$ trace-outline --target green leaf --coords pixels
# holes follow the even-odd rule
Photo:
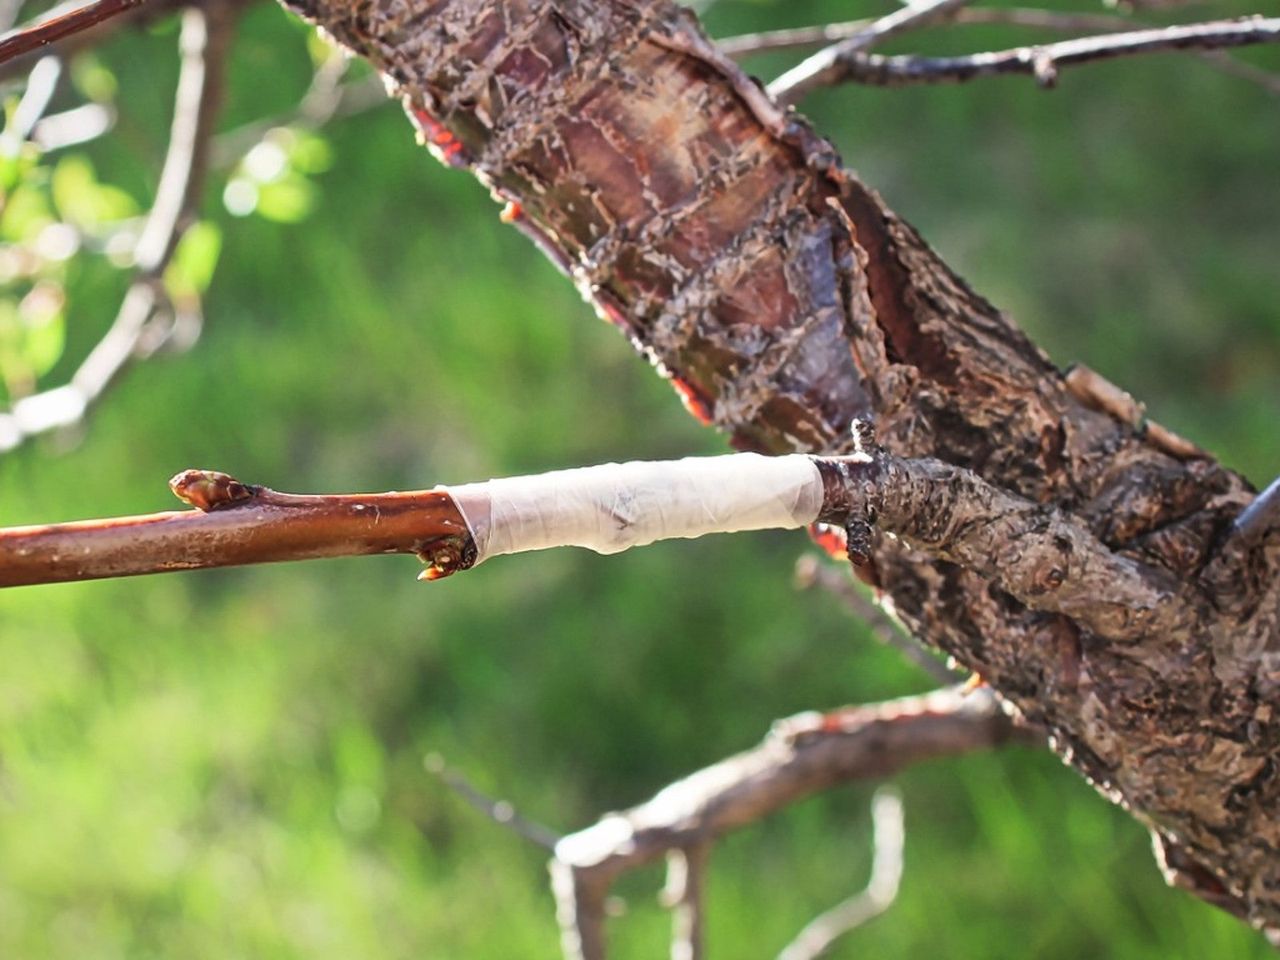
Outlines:
[[[295,130],[293,142],[288,148],[288,157],[290,165],[299,172],[305,174],[317,174],[328,170],[332,163],[332,153],[329,142],[322,137],[309,131]]]
[[[182,237],[164,274],[164,283],[169,295],[175,299],[186,299],[198,297],[206,291],[212,279],[220,253],[222,240],[220,228],[216,224],[202,220],[190,227]]]
[[[315,203],[316,189],[312,183],[295,174],[289,174],[275,181],[260,185],[256,211],[265,218],[279,222],[292,223],[301,221],[310,213]]]
[[[60,214],[68,221],[82,227],[90,228],[105,222],[121,220],[137,213],[137,206],[130,195],[116,187],[99,183],[88,159],[82,155],[71,155],[61,159],[54,168],[51,181],[53,201]]]
[[[71,74],[73,85],[88,99],[101,104],[115,101],[118,84],[114,73],[103,64],[100,58],[93,53],[79,55],[71,60]]]
[[[44,191],[28,182],[21,184],[8,194],[0,221],[0,237],[11,242],[21,242],[32,238],[45,226],[54,220]]]
[[[20,351],[22,359],[36,378],[48,373],[62,356],[66,343],[65,300],[61,286],[46,283],[38,285],[23,300],[19,308],[22,321],[23,333]]]

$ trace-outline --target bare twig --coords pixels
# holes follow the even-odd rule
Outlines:
[[[1065,382],[1068,389],[1083,403],[1108,414],[1117,420],[1130,426],[1160,450],[1179,459],[1206,458],[1210,455],[1192,442],[1146,417],[1145,407],[1130,394],[1084,364],[1075,364],[1066,371]]]
[[[668,851],[667,857],[667,880],[662,897],[664,904],[672,910],[672,939],[671,960],[702,960],[704,952],[703,899],[706,869],[711,849],[711,843],[701,843]]]
[[[1259,494],[1239,515],[1234,522],[1231,534],[1232,539],[1242,545],[1249,546],[1262,540],[1269,534],[1280,528],[1280,477]]]
[[[988,9],[984,8],[963,8],[952,12],[950,19],[958,24],[1001,24],[1059,30],[1108,32],[1132,29],[1133,22],[1125,17],[1101,14],[1069,14],[1029,8]],[[803,49],[818,45],[832,44],[862,33],[875,21],[867,19],[748,34],[720,39],[717,44],[725,54],[736,59],[760,53]]]
[[[832,70],[829,83],[846,81],[885,86],[931,83],[958,83],[982,77],[1006,74],[1033,75],[1043,87],[1055,85],[1058,69],[1123,56],[1184,50],[1216,50],[1228,47],[1277,42],[1280,38],[1280,18],[1253,17],[1237,20],[1210,22],[1089,37],[1055,43],[954,57],[886,56],[858,53],[841,61],[839,71]]]
[[[1148,26],[1128,17],[1108,14],[1068,13],[1030,8],[963,8],[953,13],[950,20],[959,25],[988,25],[993,24],[1076,33],[1121,33]],[[735,36],[717,42],[726,55],[738,59],[760,53],[792,50],[832,43],[855,35],[865,29],[872,21],[865,19],[845,22]],[[1258,85],[1273,96],[1280,96],[1280,75],[1238,60],[1222,50],[1204,50],[1195,55],[1221,72]]]
[[[921,2],[903,7],[893,13],[874,21],[864,29],[820,51],[785,73],[768,85],[768,93],[780,102],[786,104],[793,103],[812,90],[838,83],[845,77],[844,63],[852,57],[889,38],[951,16],[969,0],[921,0]]]
[[[283,494],[261,487],[247,487],[224,474],[188,470],[171,480],[173,491],[197,510],[0,531],[0,586],[116,577],[179,570],[328,557],[410,552],[447,565],[446,555],[461,565],[470,536],[466,522],[447,493],[436,491],[358,495],[304,496]]]
[[[552,829],[521,816],[508,801],[493,798],[478,789],[461,773],[448,766],[441,755],[433,753],[424,757],[424,768],[457,794],[473,808],[501,826],[510,829],[519,836],[546,850],[552,850],[562,837]]]
[[[827,952],[836,940],[861,926],[889,908],[897,896],[903,870],[904,822],[902,798],[896,790],[886,787],[877,791],[872,802],[873,860],[867,888],[811,921],[779,955],[778,960],[814,960]]]
[[[195,210],[206,168],[208,146],[222,86],[227,46],[230,38],[230,11],[216,5],[208,13],[192,8],[185,13],[179,42],[182,59],[169,144],[155,200],[135,248],[135,279],[126,293],[112,325],[74,373],[69,384],[20,399],[8,413],[0,413],[0,454],[12,449],[30,437],[77,423],[136,353],[158,308],[164,301],[160,279]]]
[[[721,835],[758,820],[806,796],[848,781],[883,777],[923,760],[988,748],[1025,736],[1002,711],[987,688],[965,694],[957,687],[842,713],[839,723],[829,727],[809,714],[779,725],[760,746],[702,770],[663,789],[648,802],[624,812],[608,814],[591,827],[561,839],[551,866],[565,954],[571,960],[602,960],[604,953],[604,904],[610,887],[619,874],[678,850],[687,850],[712,842]]]
[[[0,31],[9,31],[17,19],[23,0],[0,0]]]
[[[3,145],[3,152],[8,155],[16,155],[44,114],[56,91],[63,72],[61,60],[55,56],[41,57],[32,69],[22,96],[0,141]]]
[[[795,584],[802,590],[818,586],[836,596],[849,612],[865,624],[875,638],[881,643],[899,651],[939,683],[948,684],[957,682],[961,677],[945,665],[895,619],[862,593],[847,572],[847,567],[838,570],[812,554],[805,554],[798,558],[795,567]]]
[[[93,0],[88,3],[68,10],[65,6],[57,8],[49,15],[32,25],[14,30],[0,37],[0,64],[95,26],[117,15],[142,5],[149,0]]]

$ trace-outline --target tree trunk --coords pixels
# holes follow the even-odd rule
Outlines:
[[[385,73],[437,157],[477,174],[508,207],[508,213],[679,390],[691,412],[727,431],[736,447],[769,452],[848,452],[850,418],[873,415],[883,444],[899,456],[934,457],[974,471],[993,485],[1073,514],[1113,551],[1174,574],[1196,613],[1183,628],[1122,641],[1102,639],[1068,616],[1034,611],[959,564],[929,558],[886,536],[876,539],[867,575],[911,629],[976,671],[1027,718],[1046,727],[1063,758],[1154,830],[1171,880],[1266,929],[1280,929],[1280,779],[1275,774],[1280,725],[1271,705],[1280,681],[1276,542],[1231,537],[1233,520],[1254,497],[1247,482],[1186,442],[1128,412],[1123,394],[1061,371],[1005,316],[966,286],[796,114],[780,110],[706,39],[690,13],[662,0],[282,0]]]

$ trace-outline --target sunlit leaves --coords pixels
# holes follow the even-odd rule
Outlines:
[[[163,277],[166,290],[171,298],[177,301],[198,299],[207,289],[212,279],[221,249],[222,235],[217,225],[203,220],[189,228],[180,241]]]
[[[71,155],[61,159],[54,167],[51,178],[51,191],[54,204],[63,220],[89,231],[110,222],[122,220],[137,213],[137,206],[132,197],[119,188],[98,182],[89,160],[81,155]]]
[[[278,127],[271,130],[247,152],[223,192],[224,205],[233,215],[244,216],[256,213],[270,220],[289,223],[300,221],[310,214],[319,192],[311,178],[327,169],[331,162],[330,151],[326,141],[314,133],[290,127]]]

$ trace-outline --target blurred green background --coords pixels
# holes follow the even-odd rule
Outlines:
[[[554,958],[559,948],[542,852],[476,814],[422,769],[429,751],[554,829],[577,829],[709,761],[756,743],[777,716],[925,690],[927,678],[867,637],[830,596],[793,589],[792,563],[809,546],[802,535],[762,534],[673,543],[608,558],[574,550],[499,559],[472,574],[424,586],[410,558],[363,559],[15,590],[0,595],[0,958]],[[290,491],[406,489],[605,460],[720,452],[724,441],[688,418],[671,391],[512,228],[476,183],[431,161],[390,103],[284,139],[288,163],[234,168],[214,176],[203,208],[223,246],[196,348],[131,370],[76,435],[47,437],[0,459],[0,522],[7,525],[170,508],[164,480],[182,467],[207,466]],[[1063,364],[1081,359],[1147,401],[1151,413],[1262,483],[1280,467],[1280,99],[1187,55],[1109,63],[1066,72],[1052,94],[1019,77],[938,89],[826,91],[805,106],[855,169]],[[906,873],[897,905],[836,948],[835,957],[1263,957],[1270,951],[1239,923],[1161,883],[1144,832],[1046,753],[1011,750],[919,767],[900,778],[907,818]],[[813,799],[723,842],[713,855],[708,917],[711,957],[772,957],[811,916],[863,886],[868,865],[870,783]],[[56,105],[113,99],[121,114],[113,135],[77,150],[47,217],[91,193],[101,219],[149,206],[169,121],[176,23],[120,33],[80,67]],[[111,319],[128,274],[87,253],[48,269],[68,298],[37,342],[6,339],[11,391],[62,383]],[[238,28],[223,130],[293,110],[321,55],[301,25],[268,3],[248,11]],[[716,35],[886,12],[885,2],[720,2],[705,17]],[[665,956],[668,926],[654,869],[620,885],[629,910],[610,927],[617,958]],[[1044,35],[964,26],[914,42],[915,49],[962,52]],[[35,197],[67,153],[40,156],[23,181]],[[20,244],[31,223],[0,221],[8,242]],[[0,321],[20,329],[11,282]],[[792,60],[752,61],[765,77]],[[1280,68],[1273,50],[1241,55]]]

